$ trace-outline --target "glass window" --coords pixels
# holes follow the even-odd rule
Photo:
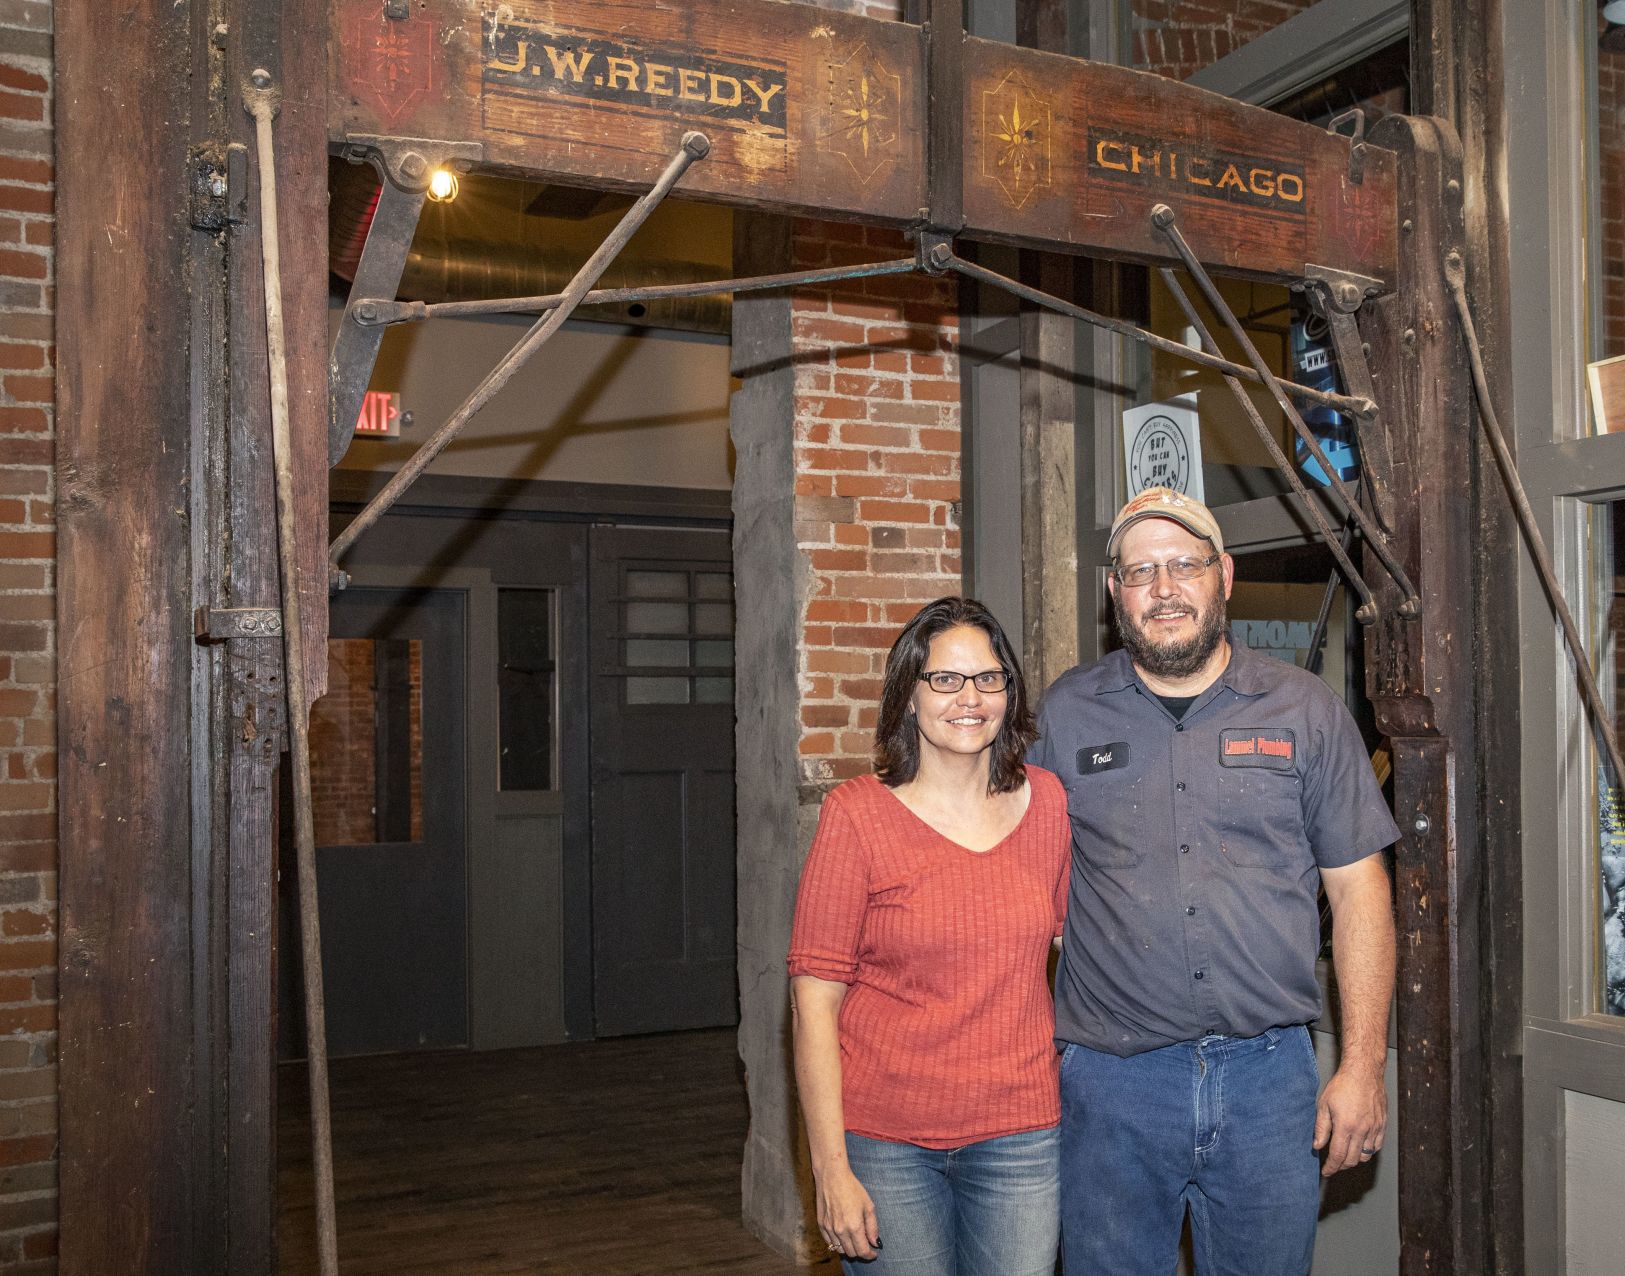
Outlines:
[[[499,725],[499,786],[502,791],[540,791],[556,788],[554,768],[557,676],[555,656],[553,590],[512,588],[497,590]]]
[[[328,645],[328,692],[312,708],[310,734],[314,836],[318,845],[350,845],[419,841],[422,837],[422,652],[419,640],[332,639]]]
[[[625,704],[729,704],[733,697],[733,587],[731,573],[674,567],[662,569],[626,569],[623,575],[621,662],[625,669]]]
[[[1625,1016],[1625,795],[1617,776],[1611,781],[1602,748],[1593,751],[1597,761],[1596,809],[1598,965],[1600,973],[1599,1010],[1607,1014]],[[1596,592],[1595,622],[1600,631],[1592,649],[1598,653],[1598,683],[1613,704],[1616,737],[1625,727],[1625,667],[1625,511],[1625,501],[1595,507],[1590,520],[1594,579],[1600,587]]]

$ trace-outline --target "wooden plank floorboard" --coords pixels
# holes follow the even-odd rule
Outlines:
[[[425,1053],[336,1060],[331,1075],[340,1256],[343,1276],[528,1276],[686,1276],[691,1273],[781,1276],[808,1271],[772,1253],[747,1233],[739,1221],[739,1177],[747,1114],[734,1032],[721,1030],[487,1053]],[[279,1074],[279,1243],[281,1276],[315,1276],[307,1104],[304,1065],[286,1065]],[[839,1270],[828,1265],[811,1269],[820,1276]]]

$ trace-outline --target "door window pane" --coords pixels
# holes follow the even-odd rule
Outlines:
[[[498,589],[497,600],[499,721],[499,788],[506,792],[555,789],[554,769],[556,721],[556,671],[552,591],[540,589]]]
[[[416,842],[422,840],[422,652],[419,640],[332,639],[328,644],[328,691],[311,709],[310,742],[314,837],[318,846]]]
[[[731,572],[674,567],[623,569],[620,608],[622,626],[619,661],[626,705],[731,703],[733,695],[733,582]],[[635,672],[643,669],[660,670],[660,674]]]

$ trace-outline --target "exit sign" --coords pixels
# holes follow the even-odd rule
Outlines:
[[[399,393],[368,391],[365,395],[355,427],[355,434],[359,436],[380,437],[399,437],[402,414]]]

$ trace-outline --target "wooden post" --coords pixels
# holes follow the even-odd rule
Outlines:
[[[60,730],[61,1060],[60,1269],[70,1276],[109,1272],[269,1275],[274,1269],[274,778],[283,712],[276,640],[207,641],[207,615],[224,607],[278,607],[258,258],[241,86],[253,65],[271,67],[284,91],[278,130],[282,221],[296,247],[286,255],[293,424],[304,448],[298,464],[307,642],[318,652],[325,643],[326,48],[321,0],[267,6],[224,0],[193,8],[152,4],[130,17],[139,37],[112,43],[88,7],[60,14],[56,40],[59,75]],[[320,666],[300,705],[320,688]]]
[[[1028,688],[1034,697],[1079,660],[1079,623],[1077,449],[1077,320],[1023,302],[1020,312],[1019,400],[1021,461],[1021,549],[1024,630],[1022,648]],[[1067,5],[1061,0],[1018,0],[1017,33],[1020,44],[1057,54],[1069,51]],[[1020,256],[1021,281],[1063,299],[1078,300],[1079,259],[1064,254],[1023,251]]]
[[[1463,244],[1460,147],[1447,123],[1416,117],[1389,117],[1373,131],[1372,141],[1399,154],[1401,250],[1398,292],[1366,304],[1359,317],[1386,419],[1397,424],[1391,485],[1396,513],[1393,547],[1421,591],[1422,617],[1410,622],[1395,616],[1399,594],[1368,549],[1366,578],[1375,588],[1383,616],[1367,635],[1367,684],[1379,728],[1391,738],[1395,777],[1395,814],[1403,835],[1395,848],[1397,881],[1400,1219],[1402,1276],[1484,1272],[1491,1223],[1484,1131],[1490,1069],[1484,1055],[1479,883],[1484,856],[1473,664],[1467,657],[1479,626],[1474,571],[1477,524],[1473,501],[1461,499],[1472,397],[1464,351],[1444,283],[1443,257]]]

